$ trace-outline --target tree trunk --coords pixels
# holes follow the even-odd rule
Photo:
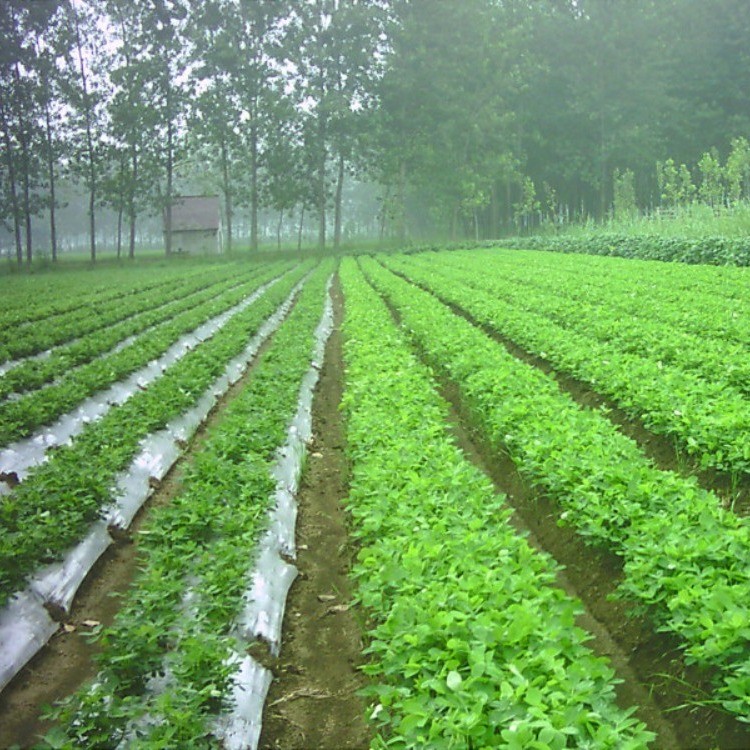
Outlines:
[[[277,250],[280,251],[281,249],[281,236],[283,221],[283,210],[279,210],[279,218],[277,226]]]
[[[23,252],[21,234],[20,219],[15,169],[15,165],[13,155],[12,143],[10,135],[10,125],[6,111],[3,96],[2,87],[0,87],[0,125],[2,125],[6,160],[8,172],[8,185],[11,201],[11,207],[13,215],[14,232],[17,262],[20,267],[23,263]]]
[[[399,213],[398,238],[400,243],[405,243],[407,235],[406,208],[406,164],[402,159],[399,169]]]
[[[87,152],[89,164],[89,209],[90,253],[92,262],[96,261],[96,235],[95,212],[96,186],[96,171],[94,147],[92,134],[91,109],[86,71],[83,58],[79,19],[75,10],[73,14],[75,22],[76,44],[79,63],[85,115]]]
[[[319,224],[318,239],[318,246],[320,250],[325,250],[326,244],[326,215],[327,201],[326,178],[327,149],[326,146],[326,120],[324,112],[318,112],[318,145],[319,151],[318,155],[317,196],[316,195]],[[319,105],[319,109],[324,106],[322,96]]]
[[[172,251],[172,215],[173,193],[173,130],[171,100],[171,82],[167,81],[167,177],[166,194],[165,217],[165,251],[167,256],[171,255]],[[169,72],[167,67],[167,76],[168,78]]]
[[[498,198],[497,183],[493,182],[491,187],[490,210],[490,232],[491,238],[497,238],[500,234],[500,208]]]
[[[30,167],[28,150],[28,146],[25,135],[22,128],[19,135],[22,154],[23,168],[22,179],[23,209],[26,252],[26,262],[30,267],[33,257],[33,245],[31,219],[32,217],[30,188]]]
[[[118,260],[121,258],[122,248],[122,228],[124,208],[124,202],[120,199],[118,207],[116,238],[116,256]]]
[[[257,253],[258,249],[258,217],[259,203],[258,182],[259,160],[258,154],[259,144],[259,139],[258,128],[256,120],[257,116],[257,105],[254,104],[250,134],[251,162],[251,194],[250,198],[251,208],[251,227],[250,248],[252,253]]]
[[[228,254],[232,251],[232,217],[233,211],[231,189],[229,175],[229,166],[226,139],[222,137],[221,144],[222,174],[222,191],[224,195],[226,230],[226,250]]]
[[[343,154],[339,154],[339,158],[337,184],[335,197],[334,232],[334,250],[337,251],[340,249],[341,241],[342,217],[342,209],[343,187],[345,176],[345,163]]]
[[[21,151],[21,163],[22,207],[24,222],[26,253],[26,263],[31,266],[33,256],[31,224],[31,197],[30,193],[31,169],[29,150],[26,127],[26,117],[20,117],[17,134]],[[19,64],[16,60],[14,68],[14,75],[17,87],[21,88],[21,82]]]
[[[512,205],[512,183],[510,178],[507,178],[505,184],[505,222],[507,227],[512,227],[513,218]]]
[[[454,205],[451,215],[450,236],[452,241],[456,241],[457,237],[458,228],[459,208],[458,201]]]
[[[298,252],[301,252],[302,244],[302,239],[304,222],[305,210],[305,206],[306,205],[302,204],[300,216],[299,228],[298,233]]]
[[[600,185],[599,206],[600,220],[605,220],[607,212],[607,164],[606,141],[605,121],[603,113],[600,113]]]
[[[390,201],[391,187],[389,182],[386,186],[386,188],[382,203],[379,224],[379,240],[382,244],[385,234],[385,230]]]
[[[136,209],[136,193],[138,182],[138,154],[135,140],[131,147],[131,182],[128,200],[129,240],[129,246],[128,255],[130,259],[134,259],[135,251],[136,227],[137,214]]]
[[[49,107],[49,102],[45,102],[45,118],[47,149],[47,159],[49,190],[50,231],[51,254],[53,263],[57,262],[57,244],[56,221],[56,203],[54,159],[51,125]]]

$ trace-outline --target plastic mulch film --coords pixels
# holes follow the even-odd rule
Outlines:
[[[272,654],[277,657],[280,648],[283,618],[288,591],[297,574],[297,568],[283,559],[296,557],[295,532],[297,509],[295,496],[298,489],[306,447],[311,438],[312,404],[315,387],[319,379],[327,343],[333,329],[333,307],[330,294],[332,279],[328,280],[324,312],[315,333],[315,341],[311,366],[303,378],[299,394],[297,410],[289,426],[286,443],[278,452],[272,474],[277,483],[275,497],[275,507],[271,510],[268,528],[258,545],[257,559],[250,575],[251,585],[245,596],[245,606],[238,620],[238,633],[241,638],[248,641],[260,639],[267,643]],[[267,685],[262,699],[250,698],[258,687],[253,681],[258,676],[251,670],[247,676],[242,671],[235,676],[235,691],[241,687],[248,696],[248,703],[236,704],[231,712],[220,719],[220,726],[247,726],[254,729],[243,736],[239,733],[232,734],[233,744],[225,740],[226,746],[232,750],[256,750],[258,742]],[[243,712],[250,706],[256,713],[251,715]]]
[[[77,590],[95,563],[113,541],[104,521],[98,521],[93,524],[85,538],[68,552],[61,563],[56,563],[46,567],[37,573],[32,579],[29,587],[42,601],[56,620],[63,621],[68,614]]]
[[[258,637],[267,643],[273,656],[278,657],[280,648],[282,624],[286,600],[289,590],[298,573],[295,566],[284,561],[279,554],[280,550],[273,535],[266,533],[259,544],[259,552],[252,575],[252,584],[246,595],[248,600],[240,619],[239,633],[244,640],[251,641]]]
[[[263,708],[272,679],[272,674],[251,657],[237,655],[236,659],[239,665],[233,677],[231,702],[233,706],[232,714],[222,715],[216,725],[216,734],[221,739],[226,750],[244,750],[257,748],[261,731]]]
[[[191,409],[170,422],[166,428],[155,433],[143,441],[141,451],[127,471],[117,477],[117,500],[106,515],[110,526],[126,529],[141,506],[153,490],[153,486],[162,480],[173,464],[185,443],[192,437],[216,403],[242,376],[262,345],[277,329],[288,313],[296,295],[303,284],[304,280],[295,286],[281,306],[263,323],[241,354],[229,362],[223,374],[216,380]]]
[[[20,670],[47,642],[58,629],[58,625],[49,614],[38,597],[29,590],[16,596],[0,613],[0,692]]]
[[[144,329],[138,334],[131,335],[123,339],[110,349],[97,356],[93,361],[109,356],[113,355],[126,348],[135,342],[139,336],[149,333],[157,327],[155,324]],[[0,366],[0,377],[1,377],[17,367],[31,361],[42,361],[50,358],[54,350],[50,349],[45,352],[12,362]],[[5,397],[8,400],[17,400],[26,394],[18,393],[12,393]],[[33,390],[42,389],[48,385],[56,384],[60,378]],[[63,346],[68,346],[74,344],[78,339],[66,342]],[[68,372],[74,371],[79,368],[77,366],[72,368]]]
[[[117,477],[114,493],[117,499],[103,514],[103,519],[92,524],[85,538],[66,553],[62,561],[40,569],[32,578],[28,589],[15,595],[10,604],[0,611],[0,686],[4,686],[49,639],[58,627],[48,612],[61,620],[68,614],[76,593],[95,563],[113,541],[110,530],[126,530],[141,507],[178,458],[185,444],[196,431],[220,397],[242,376],[264,342],[279,326],[288,312],[297,293],[304,283],[304,279],[296,285],[287,298],[263,324],[242,353],[229,362],[224,372],[207,390],[191,409],[170,422],[167,427],[142,441],[142,448],[128,470]]]
[[[54,350],[51,348],[40,353],[17,359],[17,360],[8,361],[0,365],[0,377],[1,377],[22,364],[26,362],[37,361],[42,361],[50,358]]]
[[[47,452],[53,446],[65,444],[84,429],[85,425],[104,416],[111,407],[126,402],[136,391],[146,387],[199,344],[213,336],[227,324],[229,320],[252,304],[280,279],[276,279],[263,285],[241,302],[181,337],[162,355],[125,379],[89,397],[72,411],[59,418],[55,423],[40,430],[31,437],[13,443],[0,450],[0,474],[14,475],[16,481],[23,481],[31,468],[45,461]]]

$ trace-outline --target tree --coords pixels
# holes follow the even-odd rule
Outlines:
[[[3,34],[4,42],[0,55],[0,125],[4,147],[6,176],[4,180],[7,197],[2,221],[12,224],[15,239],[17,260],[20,265],[23,261],[22,233],[25,240],[26,262],[31,263],[33,255],[32,218],[45,205],[38,192],[43,178],[44,154],[51,146],[50,86],[49,41],[44,38],[58,5],[54,2],[48,1],[30,5],[14,0],[0,7],[0,30]]]
[[[727,159],[726,170],[727,192],[730,203],[736,203],[743,199],[750,199],[750,144],[745,137],[733,138],[731,145],[731,152]]]
[[[631,220],[637,216],[638,208],[636,196],[635,181],[635,176],[632,170],[626,168],[622,173],[619,169],[615,169],[613,177],[613,207],[614,217],[620,220],[624,219]]]
[[[295,7],[291,19],[293,25],[288,37],[287,45],[295,74],[297,102],[307,110],[314,123],[315,178],[316,209],[318,217],[318,246],[325,249],[327,237],[327,213],[331,188],[330,159],[335,156],[334,244],[339,247],[341,232],[341,201],[347,159],[351,158],[356,140],[356,112],[363,109],[371,96],[378,70],[384,9],[382,4],[373,0],[305,0]]]
[[[425,195],[429,204],[448,220],[450,234],[456,236],[463,222],[478,233],[480,215],[497,197],[497,183],[515,179],[519,158],[515,148],[516,115],[509,104],[519,88],[519,32],[526,19],[516,14],[512,5],[475,0],[460,3],[438,0],[434,2],[400,2],[395,5],[395,21],[390,34],[390,53],[378,92],[380,105],[374,130],[381,151],[386,152],[380,160],[380,177],[403,204],[409,183]],[[404,217],[400,234],[405,235]],[[404,206],[397,213],[405,217]]]
[[[13,107],[15,97],[14,78],[15,63],[21,56],[22,35],[19,3],[10,2],[0,5],[0,29],[4,42],[0,47],[0,128],[2,128],[6,175],[3,181],[6,195],[3,201],[3,223],[12,223],[16,247],[16,260],[20,266],[23,262],[23,247],[21,241],[21,214],[18,193],[18,178],[17,174],[18,156],[18,139],[16,133],[17,120]]]
[[[659,187],[662,204],[667,207],[676,207],[685,205],[692,201],[696,192],[690,173],[686,165],[682,164],[677,167],[673,159],[668,159],[664,162],[657,162],[657,182]]]
[[[157,113],[149,95],[153,79],[159,74],[159,63],[149,51],[156,52],[159,46],[151,46],[149,6],[129,0],[108,0],[108,10],[116,37],[117,45],[108,67],[109,79],[114,92],[109,102],[109,133],[110,173],[105,185],[107,201],[118,211],[118,257],[121,241],[120,228],[122,213],[127,214],[129,227],[128,256],[134,258],[137,219],[140,213],[156,199],[155,184],[158,178]]]
[[[717,153],[715,150],[703,154],[697,165],[701,175],[701,182],[698,192],[699,198],[705,203],[713,208],[717,208],[723,204],[725,196],[724,175],[723,169]]]
[[[76,0],[64,0],[62,20],[60,31],[64,53],[64,65],[59,79],[60,93],[65,105],[70,110],[66,136],[70,153],[70,171],[82,180],[88,192],[89,243],[91,261],[95,262],[97,255],[96,222],[96,208],[99,202],[102,133],[104,129],[104,104],[107,93],[105,88],[106,80],[98,66],[103,66],[107,63],[103,51],[104,40],[97,10]]]

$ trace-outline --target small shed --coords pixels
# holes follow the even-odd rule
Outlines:
[[[172,229],[171,233],[172,241],[172,252],[195,253],[203,254],[208,253],[223,253],[223,239],[220,201],[217,196],[183,196],[175,198],[172,204]],[[165,235],[166,233],[166,211],[165,213]]]

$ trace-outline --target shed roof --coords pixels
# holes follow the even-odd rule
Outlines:
[[[215,196],[183,196],[175,198],[172,207],[172,231],[218,230],[220,219],[220,207],[219,198]]]

